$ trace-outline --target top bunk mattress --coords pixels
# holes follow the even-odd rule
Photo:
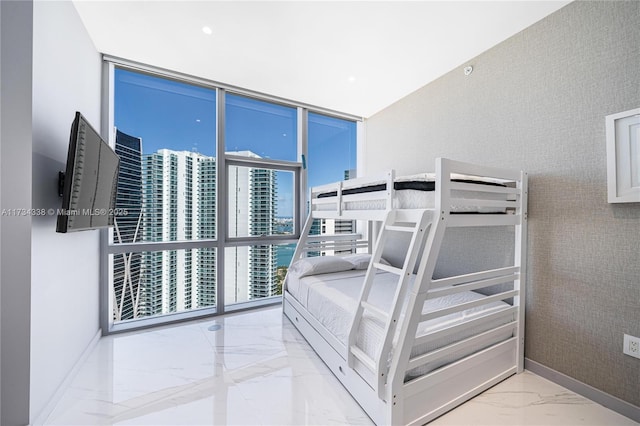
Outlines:
[[[394,180],[394,190],[393,209],[426,209],[435,207],[435,174],[429,173],[419,174],[399,177]],[[344,202],[343,209],[348,210],[377,210],[386,208],[386,201],[382,199],[369,199],[359,197],[358,200]],[[508,181],[464,175],[454,174],[451,180],[453,182],[477,184],[481,189],[481,185],[499,187],[509,187]],[[380,181],[341,190],[343,196],[362,194],[372,194],[386,191],[387,182]],[[497,200],[506,200],[506,195],[501,193],[494,193],[478,191],[460,191],[452,190],[452,196],[457,198],[470,199]],[[470,206],[452,206],[451,213],[505,213],[506,209],[502,208]],[[324,211],[336,210],[335,204],[322,203],[315,206],[315,210]],[[318,199],[326,199],[338,196],[336,191],[327,191],[316,194]]]

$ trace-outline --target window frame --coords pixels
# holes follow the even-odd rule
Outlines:
[[[100,327],[105,335],[217,315],[281,303],[281,296],[274,296],[225,306],[224,283],[224,253],[226,247],[249,246],[259,243],[275,245],[297,243],[306,216],[307,194],[307,171],[305,165],[308,148],[308,112],[356,122],[356,168],[361,169],[362,131],[362,117],[344,113],[268,95],[262,93],[176,72],[158,68],[103,54],[102,109],[101,132],[111,146],[115,146],[114,117],[114,69],[119,68],[216,90],[216,117],[217,121],[216,150],[216,239],[127,243],[112,244],[110,229],[100,229]],[[199,248],[216,248],[216,305],[184,311],[115,322],[113,318],[113,304],[111,295],[113,284],[113,255],[133,252],[198,249]],[[238,166],[294,172],[294,202],[293,235],[229,237],[228,214],[226,207],[228,174],[229,166]],[[225,97],[227,93],[248,97],[297,109],[297,161],[274,160],[267,158],[251,158],[225,154]]]
[[[302,167],[302,163],[260,158],[245,157],[225,154],[225,171],[227,179],[229,174],[229,167],[233,166],[281,171],[293,172],[294,176],[293,194],[294,198],[293,223],[294,227],[292,234],[284,235],[256,236],[232,237],[229,234],[227,218],[224,219],[226,225],[224,235],[224,241],[227,246],[252,245],[258,243],[263,244],[282,244],[299,239],[302,226],[302,203],[300,199]],[[228,198],[228,187],[225,187],[226,196],[222,199],[226,201]],[[224,215],[229,215],[225,209]]]

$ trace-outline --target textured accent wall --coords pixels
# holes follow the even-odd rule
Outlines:
[[[402,174],[433,170],[435,158],[441,156],[460,160],[529,171],[530,182],[526,338],[526,357],[630,403],[640,407],[640,360],[622,354],[623,333],[640,336],[640,203],[613,205],[607,203],[606,184],[605,115],[640,107],[640,2],[574,2],[468,62],[475,70],[465,77],[461,66],[366,120],[366,174],[395,167]],[[453,261],[447,269],[456,269]]]

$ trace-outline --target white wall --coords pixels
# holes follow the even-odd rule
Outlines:
[[[31,131],[32,109],[31,95],[32,81],[31,71],[32,63],[32,1],[14,2],[0,1],[1,17],[0,98],[0,209],[27,209],[31,207]],[[7,426],[26,424],[29,418],[29,328],[30,306],[30,246],[31,218],[27,215],[14,215],[10,213],[0,216],[0,233],[2,237],[0,248],[0,326],[1,392],[1,413],[0,424]]]
[[[62,234],[55,233],[55,216],[33,218],[32,234],[31,351],[31,420],[40,415],[99,330],[99,230]],[[101,59],[86,31],[72,3],[67,1],[54,2],[35,2],[33,9],[33,208],[57,209],[61,207],[61,200],[57,195],[57,174],[65,165],[71,124],[76,110],[81,112],[96,129],[100,129],[101,107]]]

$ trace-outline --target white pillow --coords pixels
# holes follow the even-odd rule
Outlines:
[[[371,258],[371,254],[365,253],[357,253],[353,254],[349,254],[342,256],[342,258],[353,264],[353,269],[360,270],[364,270],[368,268]],[[380,263],[387,265],[390,265],[385,259],[381,258]]]
[[[319,256],[317,257],[310,257],[301,259],[297,261],[289,268],[288,272],[293,274],[301,278],[305,276],[329,273],[340,272],[354,269],[354,265],[341,257],[335,256]]]

